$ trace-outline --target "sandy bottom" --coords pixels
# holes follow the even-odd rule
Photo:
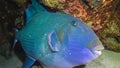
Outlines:
[[[0,68],[20,68],[22,64],[20,60],[14,55],[9,59],[7,59],[2,56],[0,56]]]
[[[85,68],[120,68],[120,53],[112,52],[113,51],[104,50],[102,55],[98,58],[92,62],[88,63]],[[0,68],[21,68],[22,64],[22,63],[14,54],[10,59],[6,59],[2,56],[0,56]],[[35,66],[33,67],[31,68],[38,68]]]
[[[98,58],[92,62],[88,63],[85,68],[120,68],[120,53],[112,52],[113,51],[104,50],[102,55]]]

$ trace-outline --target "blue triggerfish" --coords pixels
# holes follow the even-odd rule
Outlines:
[[[101,42],[97,36],[92,29],[87,26],[82,20],[76,18],[69,14],[53,13],[49,12],[43,7],[35,0],[31,0],[32,4],[25,10],[26,14],[26,24],[20,31],[16,32],[15,40],[19,40],[24,51],[25,51],[26,55],[26,59],[22,67],[23,68],[30,68],[34,63],[36,61],[40,62],[43,68],[72,68],[76,66],[88,63],[95,59],[102,54],[101,52],[104,48]]]

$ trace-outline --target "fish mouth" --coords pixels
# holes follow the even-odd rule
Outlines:
[[[102,51],[94,51],[96,55],[101,55],[102,53]]]
[[[102,51],[104,48],[102,44],[98,45],[95,47],[94,48],[95,51]]]
[[[98,58],[101,54],[102,56],[102,51],[98,50],[93,50],[92,53],[94,55],[94,59]]]
[[[102,51],[104,48],[102,44],[98,45],[93,49],[93,52],[96,56],[97,57],[101,55],[102,53]]]

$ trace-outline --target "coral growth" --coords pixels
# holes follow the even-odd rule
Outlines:
[[[101,39],[104,44],[104,45],[106,48],[107,49],[118,52],[120,52],[120,21],[116,16],[116,14],[111,21],[109,22],[111,23],[106,23],[105,27],[102,29],[97,33]],[[119,14],[118,13],[118,15],[119,15]]]
[[[79,18],[85,21],[86,21],[87,25],[89,25],[94,31],[98,31],[100,29],[104,26],[106,22],[108,22],[110,15],[111,11],[112,13],[111,9],[114,8],[112,4],[111,6],[111,2],[113,1],[109,0],[104,0],[102,3],[100,0],[100,4],[96,5],[98,6],[94,5],[99,2],[96,2],[96,0],[90,1],[89,0],[87,5],[85,2],[85,4],[81,1],[75,0],[71,0],[73,1],[68,0],[65,6],[64,7],[65,11],[73,15],[74,16]],[[89,7],[89,8],[84,6],[88,5]]]
[[[52,8],[56,8],[61,9],[63,8],[63,6],[62,2],[64,2],[64,0],[59,0],[61,1],[57,0],[37,0],[41,3],[43,3],[43,4]]]
[[[115,6],[111,6],[114,7],[110,10],[112,11],[108,21],[102,30],[99,31],[98,34],[101,39],[103,42],[105,47],[110,50],[120,52],[120,16],[119,18],[120,14],[120,10],[119,12],[120,8],[120,5],[119,7],[120,1],[115,0],[117,1],[115,3],[115,1],[111,4]]]
[[[80,18],[84,20],[87,14],[86,11],[81,3],[77,0],[70,0],[66,1],[66,4],[64,6],[64,8],[65,12],[69,13],[78,18]]]

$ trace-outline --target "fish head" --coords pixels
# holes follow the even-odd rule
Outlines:
[[[79,64],[77,65],[84,64],[85,64],[95,59],[103,53],[101,52],[104,48],[101,42],[97,36],[92,29],[87,26],[83,21],[75,18],[76,19],[74,19],[65,27],[63,31],[62,38],[61,37],[62,41],[61,41],[62,43],[64,48],[63,49],[64,53],[63,51],[62,56],[64,56],[66,60],[73,64]]]

